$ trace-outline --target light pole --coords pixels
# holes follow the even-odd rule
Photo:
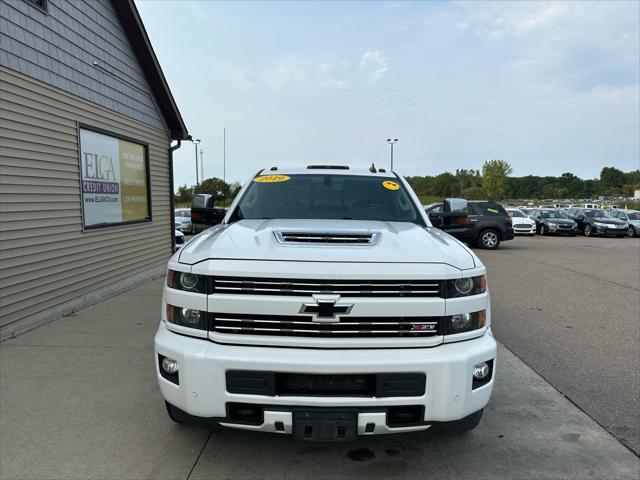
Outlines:
[[[224,127],[223,130],[223,182],[226,183],[226,127]]]
[[[194,143],[195,156],[196,176],[196,185],[200,184],[199,183],[198,159],[198,144],[202,141],[199,139],[195,139],[191,141]]]
[[[390,170],[393,171],[393,156],[394,144],[399,141],[398,140],[397,138],[393,139],[393,140],[390,138],[387,139],[387,143],[389,143],[391,148],[391,166]]]
[[[204,167],[203,154],[203,149],[200,149],[200,172],[203,178],[204,181],[205,179]]]

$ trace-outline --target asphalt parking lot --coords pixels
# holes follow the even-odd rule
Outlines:
[[[640,243],[639,239],[517,238],[496,252],[479,252],[489,268],[495,330],[499,341],[498,376],[493,398],[478,429],[463,435],[450,437],[430,434],[372,437],[349,443],[302,443],[287,437],[221,429],[207,430],[173,424],[166,415],[153,372],[153,334],[158,321],[162,280],[157,280],[0,345],[0,479],[37,478],[191,478],[457,478],[638,479],[640,460],[625,444],[636,449],[638,440],[637,406],[632,403],[638,399],[638,295],[640,279]]]
[[[636,453],[640,454],[640,288],[640,239],[535,236],[507,242],[497,251],[477,251],[489,269],[495,336],[531,367]]]

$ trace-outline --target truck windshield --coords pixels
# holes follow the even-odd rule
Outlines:
[[[241,198],[231,220],[254,219],[324,219],[369,220],[424,223],[400,181],[396,178],[371,176],[312,174],[301,175],[262,175],[255,178]]]

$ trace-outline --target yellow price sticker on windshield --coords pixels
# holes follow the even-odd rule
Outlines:
[[[381,184],[387,189],[392,190],[397,190],[400,188],[399,184],[393,181],[385,181]]]
[[[266,175],[268,176],[263,176],[257,177],[253,180],[256,182],[263,183],[274,183],[287,181],[291,178],[290,177],[285,175]]]

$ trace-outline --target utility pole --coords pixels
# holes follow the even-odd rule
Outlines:
[[[390,155],[391,162],[391,166],[390,170],[393,171],[393,158],[394,144],[399,141],[398,140],[397,138],[393,139],[393,140],[390,138],[387,139],[387,143],[389,143],[391,148],[391,157]]]
[[[226,183],[226,127],[224,127],[223,130],[223,182]]]
[[[198,144],[202,141],[199,139],[195,139],[191,141],[194,143],[195,157],[196,177],[196,185],[199,185],[199,181],[198,160]]]
[[[200,162],[201,167],[200,168],[200,172],[202,176],[203,180],[205,180],[204,166],[203,157],[203,151],[204,150],[200,149]]]

